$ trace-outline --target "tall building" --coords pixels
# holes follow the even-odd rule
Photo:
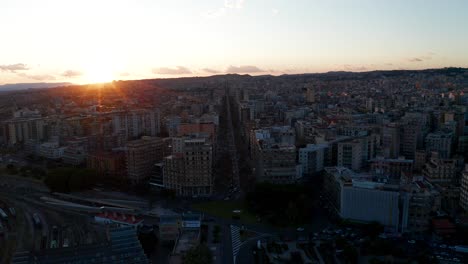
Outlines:
[[[98,176],[104,179],[110,180],[114,182],[121,183],[125,181],[127,177],[126,169],[126,153],[122,150],[117,150],[106,152],[100,151],[88,153],[86,162],[87,168],[94,169],[97,173]]]
[[[176,137],[178,133],[178,127],[181,123],[181,117],[177,116],[169,116],[165,118],[165,127],[167,134],[168,132],[169,137]]]
[[[116,112],[112,114],[112,120],[113,132],[116,134],[124,134],[127,139],[136,139],[142,136],[151,136],[156,137],[160,132],[160,113],[159,109],[137,109],[128,111]]]
[[[425,150],[417,150],[415,153],[414,166],[414,170],[417,172],[421,172],[424,166],[427,161],[428,154],[427,153]]]
[[[360,140],[356,139],[351,141],[338,143],[338,155],[337,162],[338,166],[345,167],[351,169],[358,172],[361,168],[363,163],[362,155],[363,156],[362,142]]]
[[[325,152],[328,148],[328,145],[324,144],[320,144],[316,145],[312,144],[309,144],[304,148],[299,149],[299,162],[302,167],[303,176],[311,176],[316,174],[320,172],[324,169],[325,156]]]
[[[431,152],[436,151],[434,152],[438,152],[440,157],[443,158],[450,158],[452,155],[452,145],[453,135],[454,134],[441,131],[437,131],[439,132],[429,133],[427,136],[425,140],[426,151]]]
[[[209,136],[210,140],[214,143],[216,142],[216,126],[214,123],[210,122],[208,123],[183,123],[178,126],[178,130],[177,135],[179,137],[190,135],[199,134],[204,134]]]
[[[4,142],[9,145],[21,144],[31,139],[38,141],[43,141],[47,139],[47,125],[45,119],[41,117],[39,113],[35,111],[31,112],[29,111],[25,112],[20,110],[14,113],[14,117],[8,120],[2,122],[2,133],[4,138]]]
[[[402,155],[407,159],[413,160],[415,157],[415,152],[419,145],[422,145],[421,138],[422,134],[421,133],[422,127],[419,122],[414,121],[405,123],[401,127],[400,155]]]
[[[126,146],[126,155],[127,173],[127,177],[130,183],[134,184],[138,184],[145,180],[149,180],[152,174],[155,163],[162,161],[163,146],[163,142],[162,138],[144,136],[140,140],[129,141]]]
[[[371,167],[371,172],[374,177],[380,182],[386,182],[394,184],[400,184],[401,178],[405,179],[410,182],[412,180],[413,166],[413,160],[409,160],[401,158],[399,159],[392,159],[376,158],[371,160],[370,159]]]
[[[383,155],[388,158],[397,158],[400,154],[400,125],[396,123],[390,123],[383,127],[382,132],[382,145]]]
[[[349,219],[357,221],[366,222],[376,221],[391,230],[396,232],[406,229],[406,221],[402,221],[407,217],[407,208],[400,207],[400,196],[398,188],[392,186],[366,180],[360,179],[360,175],[347,168],[341,167],[327,167],[324,181],[324,197],[332,213],[344,219]]]
[[[179,151],[175,152],[171,155],[164,158],[163,173],[163,182],[164,188],[174,190],[178,196],[208,196],[212,194],[213,188],[212,162],[213,150],[212,145],[207,138],[181,138],[182,146],[178,147]]]
[[[457,171],[457,160],[453,159],[444,159],[439,157],[439,153],[433,152],[429,160],[425,165],[423,171],[423,175],[432,183],[445,183],[447,184],[456,182]]]
[[[302,176],[301,165],[296,165],[296,157],[295,136],[294,129],[288,126],[282,126],[280,127],[271,127],[252,131],[251,149],[252,155],[252,159],[256,162],[254,170],[258,181],[265,182],[285,184],[294,182]]]
[[[366,110],[369,112],[373,112],[374,110],[375,105],[374,100],[373,98],[367,98],[366,101]]]
[[[462,175],[461,183],[460,198],[460,206],[465,212],[466,214],[468,211],[468,165],[465,165],[465,169]]]
[[[311,103],[315,103],[316,99],[315,89],[309,85],[308,85],[306,89],[307,89],[306,92],[306,102]]]
[[[408,209],[407,230],[414,233],[427,232],[430,228],[430,221],[433,217],[441,208],[441,199],[440,194],[431,183],[422,179],[415,181],[406,189],[404,194],[405,200],[408,204]]]

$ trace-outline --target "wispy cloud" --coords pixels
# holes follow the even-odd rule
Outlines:
[[[203,15],[207,18],[215,18],[223,16],[227,14],[228,10],[237,9],[242,9],[244,5],[245,1],[243,0],[225,0],[223,6],[216,9],[210,11]]]
[[[220,71],[213,69],[207,68],[206,68],[202,69],[202,70],[208,73],[217,74],[215,73],[220,73]]]
[[[235,9],[239,9],[243,8],[244,2],[246,1],[242,0],[225,0],[224,5],[225,8]]]
[[[413,62],[420,62],[430,60],[435,56],[436,56],[436,53],[432,52],[427,52],[426,55],[414,57],[408,59],[408,61]]]
[[[64,72],[60,75],[63,77],[70,78],[74,78],[82,75],[83,74],[79,71],[73,70],[68,70]]]
[[[228,73],[254,73],[263,72],[265,71],[261,69],[256,66],[251,65],[237,66],[232,66],[232,65],[228,67],[226,71]]]
[[[353,65],[349,64],[344,64],[343,66],[344,70],[349,71],[364,71],[368,70],[368,68],[364,66]]]
[[[34,75],[22,73],[19,73],[18,76],[34,80],[39,81],[45,81],[56,80],[55,76],[50,75],[46,74],[40,75]]]
[[[226,14],[226,8],[222,7],[224,8],[221,8],[207,12],[204,16],[207,18],[215,18],[223,16]]]
[[[171,75],[176,75],[191,74],[192,72],[191,70],[183,66],[178,66],[175,68],[162,67],[153,69],[152,72],[156,74]]]
[[[17,71],[22,71],[29,70],[29,69],[26,64],[20,63],[16,63],[18,64],[1,65],[0,66],[0,70],[2,71],[6,71],[13,72],[13,73]]]
[[[411,62],[419,62],[423,61],[423,59],[418,57],[415,57],[407,59]]]
[[[119,74],[119,76],[124,77],[126,77],[132,75],[128,72],[123,72]]]

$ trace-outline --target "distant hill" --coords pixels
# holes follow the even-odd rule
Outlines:
[[[58,87],[72,85],[72,83],[62,82],[60,83],[24,83],[10,84],[0,85],[0,92],[5,91],[25,90],[28,89],[40,89]]]

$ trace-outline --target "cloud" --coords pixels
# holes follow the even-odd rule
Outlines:
[[[420,62],[424,60],[421,58],[416,57],[408,59],[410,62]]]
[[[351,64],[346,64],[342,66],[344,67],[343,68],[348,71],[364,71],[368,70],[367,67],[363,66],[349,65]]]
[[[415,57],[407,59],[409,60],[407,61],[414,62],[420,62],[430,60],[437,54],[433,52],[427,52],[426,55],[422,56]]]
[[[126,77],[132,75],[128,72],[123,72],[119,74],[119,76],[124,77]]]
[[[0,66],[0,70],[2,71],[6,71],[13,72],[20,71],[29,70],[29,69],[26,64],[20,63],[16,63],[18,64],[1,65]]]
[[[279,11],[278,9],[273,8],[271,11],[273,16],[274,16],[278,15]]]
[[[211,11],[210,11],[204,15],[207,18],[215,18],[223,16],[226,14],[226,8],[219,8],[219,9]]]
[[[69,70],[65,71],[65,72],[61,74],[61,76],[69,78],[72,78],[77,77],[82,75],[82,73],[78,71],[74,70]]]
[[[224,6],[214,10],[210,11],[203,15],[207,18],[215,18],[220,17],[226,15],[228,10],[237,9],[242,9],[244,5],[245,1],[243,0],[225,0],[224,2]]]
[[[239,9],[243,8],[244,2],[246,1],[242,0],[225,0],[224,5],[225,8],[234,9]]]
[[[170,68],[166,67],[156,68],[151,71],[156,74],[171,75],[176,75],[191,74],[192,72],[191,70],[185,67],[181,66],[177,66],[176,68]]]
[[[202,70],[208,73],[217,74],[215,73],[220,73],[220,71],[208,68],[206,68],[202,69]]]
[[[45,81],[56,80],[56,78],[54,76],[45,74],[41,75],[33,75],[22,73],[17,74],[17,75],[22,77],[39,81]]]
[[[235,67],[237,66],[229,66],[226,71],[228,73],[254,73],[263,72],[265,71],[261,69],[256,66],[248,65]]]

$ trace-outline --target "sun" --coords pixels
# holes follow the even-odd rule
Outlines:
[[[111,65],[101,64],[102,63],[98,64],[95,64],[91,66],[87,67],[86,73],[85,74],[85,78],[87,82],[92,83],[100,83],[111,82],[114,78],[113,70]]]

